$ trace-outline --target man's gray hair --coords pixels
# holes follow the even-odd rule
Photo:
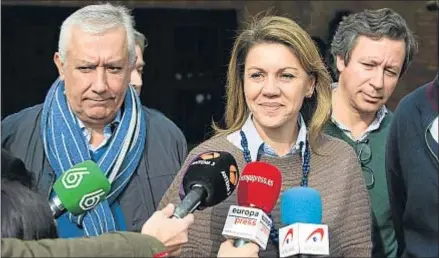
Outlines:
[[[88,33],[97,34],[104,32],[116,27],[122,26],[126,31],[129,56],[129,60],[132,65],[136,59],[135,49],[134,28],[134,21],[128,9],[122,6],[114,6],[108,3],[107,4],[89,5],[82,8],[76,11],[63,21],[61,28],[58,45],[58,51],[60,56],[60,60],[64,63],[66,62],[68,45],[72,32],[72,26],[78,26],[83,31]]]
[[[375,10],[364,10],[363,12],[355,13],[345,17],[340,23],[334,36],[331,45],[331,53],[333,57],[335,74],[339,75],[336,66],[336,57],[339,56],[344,60],[345,65],[349,64],[350,57],[353,49],[359,36],[365,36],[369,38],[378,40],[384,37],[394,40],[404,40],[405,44],[405,58],[400,75],[401,76],[407,69],[414,56],[418,49],[418,44],[412,32],[408,27],[405,20],[397,13],[388,8],[386,8]]]
[[[145,48],[148,46],[148,42],[144,34],[143,34],[136,30],[134,30],[135,40],[136,45],[140,45],[139,46],[143,54]]]

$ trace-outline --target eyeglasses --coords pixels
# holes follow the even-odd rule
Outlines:
[[[367,188],[369,189],[373,188],[375,182],[374,173],[372,169],[368,166],[366,164],[370,161],[372,156],[371,149],[369,145],[369,141],[367,138],[366,140],[358,142],[356,146],[356,151],[358,159],[360,162],[363,172],[366,183]]]

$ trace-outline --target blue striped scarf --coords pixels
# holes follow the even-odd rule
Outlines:
[[[146,126],[145,115],[140,100],[131,85],[126,94],[124,102],[124,110],[120,123],[109,142],[104,154],[96,162],[109,180],[111,184],[111,190],[105,200],[94,208],[78,216],[69,215],[69,220],[79,226],[83,226],[86,236],[94,236],[116,230],[115,221],[110,206],[124,189],[140,161],[144,148],[146,137]],[[67,170],[76,164],[88,160],[92,160],[86,140],[66,99],[64,92],[64,82],[58,78],[52,85],[47,95],[44,103],[41,124],[41,132],[44,145],[44,150],[50,164],[58,178]]]

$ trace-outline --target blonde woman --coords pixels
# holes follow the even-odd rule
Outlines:
[[[281,170],[283,179],[282,191],[301,185],[315,188],[321,193],[323,205],[323,223],[329,226],[330,255],[338,257],[370,257],[372,248],[371,239],[371,221],[368,194],[357,158],[352,148],[344,142],[323,134],[322,129],[330,113],[331,98],[330,77],[310,36],[293,21],[287,18],[275,16],[268,16],[254,19],[237,37],[232,52],[228,70],[227,103],[225,113],[226,125],[223,129],[215,125],[216,135],[192,150],[187,159],[188,162],[196,155],[209,150],[218,150],[230,152],[235,158],[241,171],[248,162],[259,160],[273,164]],[[195,222],[189,230],[189,243],[182,248],[182,256],[193,257],[199,256],[214,257],[224,239],[221,234],[230,204],[236,204],[236,191],[230,198],[216,206],[195,213]],[[178,192],[183,173],[181,170],[161,201],[162,207],[170,202],[178,204],[179,198]],[[267,249],[258,254],[263,257],[278,257],[278,239],[274,234],[268,242]],[[274,230],[281,228],[279,202],[271,214],[275,224]],[[313,98],[316,102],[315,107],[311,109],[310,119],[306,124],[302,112]]]

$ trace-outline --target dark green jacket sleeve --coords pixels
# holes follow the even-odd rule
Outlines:
[[[105,234],[100,236],[88,238],[60,239],[49,239],[34,241],[25,241],[18,239],[6,238],[2,238],[1,243],[1,256],[4,257],[151,257],[157,253],[163,252],[165,248],[163,244],[153,237],[131,232],[114,232],[116,233]]]

